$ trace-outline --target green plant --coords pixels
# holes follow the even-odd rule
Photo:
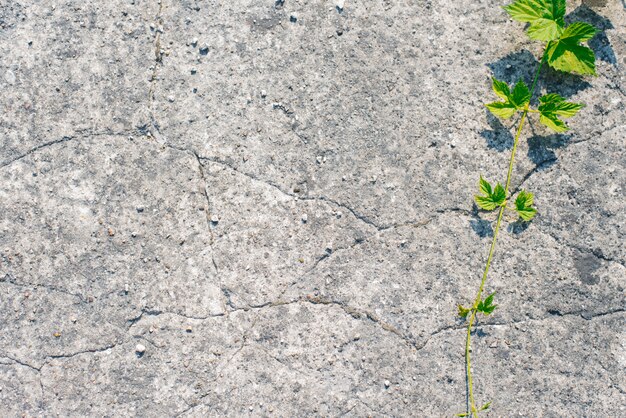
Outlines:
[[[564,18],[566,9],[565,0],[517,0],[504,8],[514,20],[528,23],[527,34],[531,39],[546,42],[545,46],[530,88],[520,79],[511,90],[508,84],[493,78],[492,83],[493,91],[501,100],[486,105],[490,112],[499,118],[507,119],[521,113],[511,152],[508,171],[504,186],[498,182],[494,186],[481,176],[479,182],[479,194],[475,196],[475,202],[480,209],[487,211],[498,211],[494,232],[486,263],[476,297],[470,307],[458,306],[458,314],[467,321],[467,330],[465,342],[465,351],[467,386],[467,410],[457,416],[477,417],[479,412],[490,408],[491,401],[478,408],[475,403],[470,354],[472,329],[479,314],[490,315],[497,306],[493,304],[495,293],[492,293],[483,300],[482,296],[489,270],[494,254],[503,216],[512,197],[509,193],[516,152],[524,124],[530,112],[539,114],[539,121],[550,129],[560,133],[569,129],[563,119],[574,116],[584,105],[570,102],[554,92],[540,97],[537,109],[532,109],[530,105],[543,64],[546,63],[555,70],[582,75],[595,75],[595,57],[593,51],[580,43],[590,40],[598,31],[590,24],[579,22],[565,26]],[[534,197],[532,193],[521,189],[514,201],[514,210],[518,215],[521,222],[530,222],[538,211],[534,207]]]

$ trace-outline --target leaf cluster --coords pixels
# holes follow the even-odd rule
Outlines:
[[[545,57],[549,65],[557,70],[584,75],[595,75],[595,57],[592,49],[580,44],[589,40],[598,32],[595,27],[587,23],[577,22],[565,27],[564,17],[566,10],[566,0],[517,0],[504,8],[514,20],[529,23],[527,32],[530,39],[548,42]]]
[[[482,195],[475,195],[475,200],[478,206],[482,209],[490,211],[500,207],[505,202],[506,196],[504,187],[498,182],[494,188],[487,180],[480,176],[479,184],[479,188]]]
[[[493,300],[495,295],[495,292],[491,294],[477,305],[477,311],[487,315],[491,314],[496,308],[498,306],[493,304]]]
[[[537,109],[540,113],[540,122],[549,128],[557,132],[563,132],[569,129],[567,125],[558,117],[567,118],[574,116],[585,105],[578,103],[568,102],[561,96],[555,93],[550,93],[539,98],[540,104]]]
[[[498,305],[494,305],[493,300],[496,292],[494,292],[478,303],[475,308],[476,312],[481,312],[486,315],[491,314],[495,310]],[[466,308],[459,304],[458,307],[458,315],[463,318],[467,318],[468,315],[472,312],[473,308]]]
[[[526,84],[521,80],[517,82],[512,91],[505,82],[492,78],[492,87],[496,95],[504,100],[493,102],[485,105],[493,114],[503,119],[507,119],[514,115],[516,112],[525,110],[529,104],[531,94]],[[549,128],[559,133],[567,131],[569,129],[565,123],[559,118],[568,118],[573,116],[585,106],[580,103],[569,102],[559,95],[555,93],[549,93],[539,98],[540,103],[537,109],[530,111],[540,113],[540,122]]]
[[[523,221],[529,221],[536,215],[537,211],[533,206],[534,198],[533,194],[522,189],[515,200],[515,209],[519,216]]]
[[[523,111],[529,103],[531,94],[527,85],[521,80],[515,85],[512,91],[506,83],[498,80],[494,77],[492,80],[492,87],[495,94],[504,100],[487,104],[486,107],[495,115],[504,119],[507,119],[514,115],[517,111]]]

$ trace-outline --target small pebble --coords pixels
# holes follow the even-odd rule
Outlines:
[[[391,384],[389,380],[385,380],[384,384],[386,388],[389,388],[390,384]]]
[[[290,22],[292,23],[296,23],[297,21],[297,16],[292,14],[290,17]]]
[[[265,90],[261,90],[261,97],[264,98],[267,96],[267,92]]]
[[[146,347],[142,344],[137,344],[135,348],[137,354],[141,355],[145,353],[146,349]]]
[[[191,45],[194,47],[196,47],[198,43],[198,39],[197,38],[193,38],[191,41]]]
[[[344,8],[345,4],[345,0],[337,0],[336,3],[336,7],[339,12],[342,12]]]
[[[308,215],[307,214],[303,214],[301,218],[301,219],[303,223],[307,223],[308,219]]]
[[[217,224],[219,221],[219,217],[217,215],[213,214],[211,217],[211,222],[215,224]]]
[[[209,51],[209,49],[208,45],[204,44],[200,47],[199,51],[201,55],[207,55]]]

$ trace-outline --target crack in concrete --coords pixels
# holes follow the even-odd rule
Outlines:
[[[204,170],[204,166],[198,154],[192,151],[188,151],[193,154],[198,164],[198,168],[200,176],[203,182],[203,194],[206,201],[207,207],[205,211],[206,214],[207,228],[210,237],[210,241],[209,245],[212,251],[211,254],[211,258],[213,266],[217,274],[219,275],[219,269],[215,260],[213,248],[215,241],[212,225],[213,223],[211,214],[212,208],[210,198],[208,192],[208,184]]]
[[[75,352],[74,353],[52,354],[44,356],[42,364],[39,366],[34,365],[29,363],[15,358],[5,354],[0,354],[0,358],[5,358],[10,360],[22,366],[27,367],[40,373],[41,373],[42,369],[50,364],[48,360],[72,358],[79,355],[86,354],[93,354],[110,350],[121,344],[122,344],[126,341],[116,343],[107,345],[106,346],[92,349],[88,349]]]
[[[259,182],[269,186],[277,190],[284,195],[294,199],[314,201],[323,201],[344,209],[350,212],[354,217],[379,230],[384,229],[384,227],[376,224],[376,223],[347,205],[325,196],[302,196],[295,193],[290,193],[272,181],[263,179],[251,173],[239,169],[233,165],[219,158],[203,156],[199,156],[199,160],[204,160],[212,162],[228,168],[257,182]]]
[[[541,318],[528,318],[520,320],[515,320],[508,322],[500,322],[478,323],[474,329],[484,327],[507,327],[530,323],[540,323],[564,317],[578,317],[585,320],[590,321],[595,319],[622,313],[626,313],[626,308],[617,308],[606,312],[591,313],[582,310],[578,311],[552,313]],[[461,330],[465,331],[467,329],[467,325],[462,324],[458,325],[448,325],[438,329],[431,334],[428,339],[420,348],[424,348],[432,338],[449,331],[457,331]]]
[[[155,49],[154,54],[154,62],[152,72],[150,79],[150,84],[148,94],[148,108],[150,120],[150,124],[153,130],[151,133],[157,140],[162,143],[164,142],[160,130],[160,126],[156,118],[154,107],[156,83],[158,79],[158,72],[163,63],[163,57],[164,53],[161,47],[161,35],[163,32],[163,16],[164,0],[157,0],[158,6],[157,12],[153,24],[155,34],[154,39],[154,45]]]
[[[511,193],[511,195],[517,194],[523,185],[527,180],[538,172],[543,170],[547,166],[554,164],[558,164],[560,158],[555,157],[547,159],[536,165],[530,171],[525,174],[520,182],[516,187]],[[579,140],[567,142],[564,148],[574,145],[584,143],[594,139],[600,134],[595,132],[589,135],[585,138]],[[607,129],[604,129],[601,133],[605,135],[622,126],[617,124]]]
[[[554,233],[549,231],[544,231],[547,235],[551,237],[554,241],[567,247],[577,250],[582,253],[591,254],[600,260],[607,262],[611,262],[619,265],[626,268],[626,262],[614,258],[608,257],[599,249],[593,249],[584,247],[571,242],[563,238],[559,237]]]
[[[37,290],[41,289],[45,289],[49,291],[54,292],[65,294],[79,299],[83,303],[88,302],[79,294],[72,293],[64,289],[45,284],[33,283],[22,282],[18,282],[10,273],[6,273],[4,278],[0,279],[0,283],[7,283],[15,286],[24,288]]]
[[[108,130],[102,131],[95,131],[88,129],[75,131],[73,134],[64,136],[59,139],[54,140],[38,145],[19,155],[9,160],[0,163],[0,169],[4,168],[27,157],[32,154],[44,149],[55,145],[69,142],[81,138],[104,136],[129,136],[135,133],[131,131],[116,132]]]

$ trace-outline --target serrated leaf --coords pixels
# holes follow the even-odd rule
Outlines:
[[[557,40],[563,31],[564,22],[563,18],[565,13],[565,0],[517,0],[504,8],[514,20],[530,23],[528,34],[531,39],[546,41]]]
[[[555,21],[550,19],[541,18],[532,22],[529,27],[527,31],[528,36],[533,40],[546,41],[550,41],[559,38],[563,31],[563,27],[559,23]]]
[[[540,104],[538,108],[540,115],[540,122],[550,128],[558,132],[563,132],[568,130],[567,125],[558,117],[568,118],[573,116],[585,105],[578,103],[568,102],[558,94],[552,93],[540,97]]]
[[[483,311],[482,311],[485,315],[489,315],[490,314],[496,309],[497,305],[493,305],[489,306],[483,307]]]
[[[579,44],[590,39],[596,34],[597,29],[588,23],[578,22],[567,27],[563,32],[558,39],[553,40],[547,45],[546,52],[547,61],[549,65],[558,70],[583,75],[595,75],[595,56],[592,50],[585,46]]]
[[[486,315],[490,314],[496,309],[497,305],[493,305],[493,301],[495,293],[490,294],[485,300],[478,303],[476,310]]]
[[[475,200],[477,204],[480,208],[488,211],[493,210],[504,202],[505,198],[505,191],[502,185],[499,183],[496,184],[495,188],[492,188],[491,184],[481,176],[479,183],[479,187],[480,191],[483,195],[475,195]]]
[[[517,109],[521,110],[529,103],[531,96],[528,86],[520,79],[515,86],[513,90],[511,99],[511,103],[515,105]]]
[[[565,132],[569,129],[566,124],[562,121],[555,115],[551,114],[552,115],[543,115],[543,113],[540,117],[540,122],[547,127],[559,133]]]
[[[488,196],[492,194],[492,188],[490,183],[486,180],[481,175],[479,181],[479,186],[481,193]]]
[[[465,318],[466,318],[469,313],[470,313],[470,309],[466,308],[459,304],[458,307],[458,313],[460,317]]]
[[[486,410],[490,407],[491,403],[491,401],[490,401],[486,403],[478,410],[481,411]]]
[[[508,119],[515,114],[517,110],[516,106],[510,103],[506,102],[495,102],[484,105],[489,109],[489,111],[494,114],[494,115],[504,119]]]
[[[494,102],[485,105],[493,114],[503,119],[507,119],[514,115],[517,110],[523,110],[524,108],[529,102],[531,96],[527,86],[521,79],[515,86],[512,92],[507,84],[492,77],[492,88],[497,95],[505,101],[501,102]]]
[[[567,27],[563,32],[560,37],[561,41],[567,39],[578,43],[587,41],[593,38],[598,31],[593,25],[583,22],[575,22]]]
[[[493,201],[499,206],[503,204],[505,200],[506,196],[506,193],[504,187],[499,183],[497,183],[491,196],[492,196]]]
[[[534,202],[534,195],[531,193],[524,190],[521,190],[517,197],[515,201],[515,209],[519,215],[522,220],[526,221],[530,221],[534,217],[537,212],[538,211],[534,208],[532,206]]]
[[[507,100],[510,96],[510,90],[508,85],[504,82],[500,81],[493,77],[492,78],[492,88],[496,95],[505,100]]]
[[[492,305],[493,300],[495,295],[495,292],[494,292],[491,294],[486,298],[485,297],[484,304],[485,306],[489,306]]]

